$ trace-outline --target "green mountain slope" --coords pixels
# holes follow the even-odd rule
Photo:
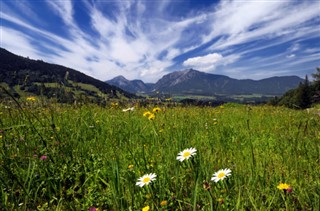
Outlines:
[[[71,102],[78,101],[99,103],[104,102],[112,98],[135,98],[136,96],[121,89],[86,75],[76,70],[68,68],[64,66],[54,64],[50,64],[39,60],[34,60],[16,55],[0,47],[0,85],[8,90],[16,97],[23,97],[31,95],[41,95],[50,98],[56,98],[60,102]],[[6,94],[1,93],[3,98]]]

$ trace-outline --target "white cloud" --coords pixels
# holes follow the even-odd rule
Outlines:
[[[301,48],[299,43],[295,43],[291,45],[288,49],[289,52],[293,52],[297,51]]]
[[[297,55],[293,54],[290,54],[285,57],[289,58],[293,58]]]
[[[224,57],[220,54],[216,53],[213,53],[203,56],[196,57],[190,58],[183,62],[183,65],[189,67],[196,68],[194,69],[200,70],[206,72],[213,71],[218,62],[220,62],[223,58]]]
[[[112,57],[113,58],[121,63],[126,64],[126,63],[139,62],[140,58],[141,60],[141,55],[136,51],[130,43],[126,42],[126,40],[117,37],[113,39],[112,38],[111,47],[110,45],[111,49],[110,54]]]
[[[119,33],[118,26],[117,28],[117,23],[115,23],[105,17],[104,17],[103,13],[95,8],[91,8],[91,17],[92,27],[99,33],[101,37],[107,41],[108,40],[104,38],[109,38],[115,36],[117,32],[118,33]]]
[[[138,1],[136,9],[136,13],[140,19],[129,19],[131,11],[127,11],[132,8],[132,4],[129,5],[124,2],[117,2],[120,8],[120,12],[115,19],[111,20],[104,16],[102,12],[98,8],[87,5],[90,12],[92,22],[92,26],[101,36],[100,42],[106,49],[111,60],[116,61],[122,65],[122,75],[127,74],[126,77],[129,78],[134,75],[138,78],[142,77],[146,80],[151,81],[157,80],[160,73],[173,64],[172,60],[181,52],[177,46],[182,36],[185,29],[194,24],[204,19],[203,15],[189,18],[178,21],[170,21],[156,17],[151,16],[145,20],[144,14],[147,9],[145,4]],[[129,29],[133,36],[128,35],[126,30]],[[164,52],[167,52],[165,57],[159,58]],[[167,5],[170,2],[165,2],[163,6]],[[135,71],[135,73],[129,73],[129,71]],[[153,72],[149,75],[147,71]]]
[[[316,53],[316,52],[320,53],[320,47],[311,47],[313,48],[308,48],[304,50],[304,53],[308,53],[306,54],[312,53]]]
[[[210,49],[224,49],[228,47],[256,40],[278,38],[282,36],[285,36],[290,39],[290,36],[296,36],[298,33],[300,38],[305,36],[305,34],[301,33],[301,24],[311,20],[315,18],[319,18],[320,10],[319,1],[313,1],[306,3],[295,4],[295,2],[285,1],[249,1],[244,3],[243,1],[223,1],[219,8],[215,13],[213,17],[212,31],[210,34],[203,37],[203,43],[207,42],[216,37],[222,36],[219,41],[214,43]],[[306,25],[308,31],[314,28],[314,25]],[[313,36],[317,36],[315,33]]]
[[[314,72],[315,66],[316,68],[315,62],[319,64],[320,63],[315,61],[320,61],[320,52],[318,53],[311,54],[307,56],[298,56],[285,59],[288,55],[286,51],[284,51],[279,53],[275,53],[270,56],[258,56],[242,59],[237,62],[226,67],[224,66],[220,66],[219,71],[221,68],[223,72],[229,76],[235,78],[248,79],[246,78],[257,79],[261,79],[274,76],[295,75],[299,76],[303,78],[306,74]]]
[[[1,29],[1,47],[7,49],[15,49],[17,50],[13,53],[20,55],[21,56],[28,56],[31,58],[36,59],[34,58],[39,58],[39,56],[34,47],[30,42],[30,37],[22,33],[15,30],[10,29],[6,27],[2,26]]]
[[[132,10],[134,2],[117,1],[119,12],[112,20],[106,17],[99,6],[104,5],[99,3],[95,4],[85,3],[91,19],[92,29],[99,33],[100,37],[94,41],[94,45],[92,45],[92,38],[76,25],[73,15],[73,8],[72,1],[49,1],[45,1],[55,13],[63,20],[68,37],[60,37],[41,28],[37,28],[24,19],[17,18],[11,14],[3,14],[2,18],[28,29],[30,33],[37,34],[38,38],[24,36],[23,38],[27,43],[35,42],[56,53],[47,56],[44,60],[49,62],[62,64],[103,80],[109,79],[120,74],[124,75],[129,78],[142,78],[148,81],[153,82],[158,79],[161,74],[165,72],[167,68],[174,64],[172,60],[182,52],[178,46],[185,29],[194,24],[199,24],[205,20],[207,16],[201,15],[187,18],[177,21],[169,21],[157,16],[156,17],[150,16],[146,19],[145,13],[149,9],[146,4],[139,1],[136,7],[137,18],[131,17]],[[37,58],[41,57],[42,53],[40,49],[34,49],[32,51],[26,43],[30,52],[25,51],[25,55],[33,55]],[[95,61],[87,61],[87,56],[97,58]],[[169,1],[161,3],[163,8],[169,5]],[[166,57],[159,57],[165,52],[166,52]],[[44,39],[50,40],[50,44],[45,42]],[[127,30],[133,34],[129,35]],[[15,49],[15,46],[8,49]],[[20,32],[18,36],[23,36]]]
[[[267,56],[256,56],[252,58],[254,54],[273,47],[294,41],[291,47],[285,46],[281,55],[283,59],[295,55],[319,52],[317,48],[304,49],[303,41],[313,38],[319,38],[319,30],[313,22],[315,18],[319,18],[320,10],[319,3],[315,1],[304,3],[288,1],[240,1],[222,0],[217,8],[212,8],[211,12],[194,11],[193,9],[183,17],[176,16],[171,19],[175,14],[169,14],[167,9],[177,5],[181,2],[161,1],[154,1],[150,2],[141,0],[131,1],[83,1],[91,23],[89,33],[74,20],[76,12],[74,6],[77,2],[69,0],[63,1],[57,1],[45,0],[54,14],[60,17],[63,24],[60,28],[65,30],[66,38],[34,25],[34,18],[38,16],[37,9],[32,3],[18,6],[19,11],[25,7],[25,13],[19,15],[9,3],[3,2],[5,10],[0,11],[1,19],[25,29],[20,31],[2,27],[2,46],[22,55],[64,65],[81,71],[102,80],[106,80],[121,74],[130,79],[140,78],[147,82],[154,82],[164,74],[170,71],[170,67],[180,62],[179,55],[192,53],[195,57],[187,59],[182,65],[205,71],[232,71],[229,67],[239,64],[244,65],[245,61],[253,62],[250,68],[255,69],[253,64],[262,67],[266,64],[282,65],[279,57]],[[114,11],[106,14],[107,7],[112,4]],[[41,48],[49,49],[53,54],[45,54]],[[318,57],[314,54],[308,61],[315,61]],[[33,15],[32,19],[25,19],[28,14]],[[97,37],[92,37],[90,33],[96,33]],[[251,59],[247,60],[247,55],[251,55]],[[44,16],[43,21],[43,27],[46,20]],[[35,48],[32,43],[38,43]],[[89,56],[94,60],[87,60]],[[235,69],[240,70],[242,66]],[[263,42],[264,40],[273,42]],[[216,53],[218,49],[220,54]]]
[[[72,26],[73,24],[73,9],[72,0],[60,0],[54,1],[50,0],[46,0],[46,2],[50,7],[51,5],[52,10],[56,12],[62,19],[66,24]]]
[[[169,61],[154,61],[143,67],[139,67],[139,70],[137,69],[139,72],[139,78],[143,78],[147,81],[153,81],[156,79],[160,79],[163,75],[168,73],[166,70],[167,67],[172,65],[173,63]]]
[[[170,60],[174,58],[180,54],[181,53],[179,49],[175,48],[172,48],[168,50],[166,57],[169,61]]]
[[[276,11],[281,7],[287,4],[285,1],[245,1],[247,2],[239,1],[222,1],[222,2],[219,8],[216,12],[213,18],[215,20],[212,27],[214,29],[213,34],[219,35],[222,34],[228,34],[232,35],[237,34],[248,31],[252,28],[258,24],[263,24],[270,21],[274,19],[274,11]]]

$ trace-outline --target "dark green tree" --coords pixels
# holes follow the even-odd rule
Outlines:
[[[297,102],[297,106],[302,109],[308,108],[310,107],[312,103],[312,99],[310,83],[308,79],[308,76],[306,75],[304,82],[299,85],[297,92],[296,98]]]
[[[320,101],[320,69],[318,66],[316,69],[317,72],[312,74],[312,76],[314,79],[312,86],[312,102],[315,103],[319,103]]]
[[[317,72],[312,74],[313,79],[314,77],[315,82],[320,82],[320,67],[317,67],[316,70]]]
[[[298,88],[294,89],[293,89],[286,92],[280,99],[277,105],[284,106],[289,107],[287,108],[292,108],[296,109],[298,108],[297,103],[297,99],[296,94],[298,90]]]
[[[320,67],[316,68],[316,73],[312,74],[314,81],[310,82],[308,78],[308,76],[306,76],[304,82],[302,83],[295,89],[290,90],[286,92],[283,96],[278,99],[274,99],[268,102],[272,105],[278,105],[296,109],[303,109],[311,107],[311,105],[316,103],[320,103]]]

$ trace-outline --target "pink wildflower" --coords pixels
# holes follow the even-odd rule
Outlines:
[[[47,158],[47,156],[46,155],[42,155],[40,158],[40,160],[46,160]]]

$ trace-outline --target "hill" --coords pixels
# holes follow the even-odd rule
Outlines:
[[[294,89],[292,89],[287,92],[282,96],[278,98],[278,97],[273,98],[270,102],[270,104],[275,105],[285,106],[290,108],[301,109],[309,108],[316,105],[320,103],[320,68],[316,68],[316,73],[312,74],[314,80],[310,83],[307,74],[303,83],[300,83],[298,87]]]
[[[100,103],[111,98],[134,98],[136,96],[121,89],[86,75],[76,70],[60,65],[47,63],[40,60],[34,60],[16,55],[0,47],[0,85],[10,91],[15,97],[19,97],[31,95],[41,95],[50,98],[57,98],[59,102],[87,101]],[[5,96],[3,93],[1,95]]]

